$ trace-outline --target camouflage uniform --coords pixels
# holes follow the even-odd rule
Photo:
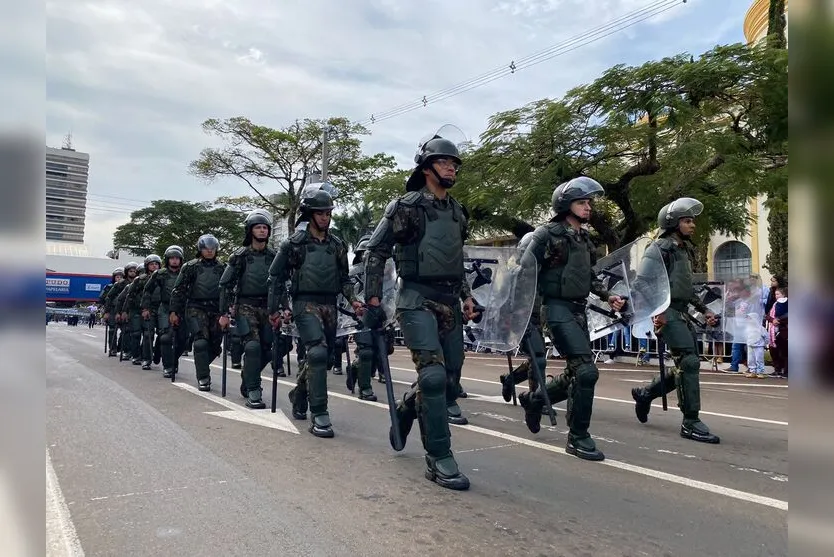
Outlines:
[[[291,280],[292,313],[301,340],[304,344],[306,357],[297,377],[297,385],[289,394],[293,407],[293,416],[297,419],[306,419],[307,403],[310,409],[312,422],[310,430],[314,435],[330,438],[333,434],[327,409],[327,368],[335,340],[337,321],[337,296],[340,292],[350,302],[356,301],[351,281],[348,275],[347,247],[341,239],[328,232],[323,240],[316,239],[307,229],[297,231],[281,244],[277,255],[270,268],[269,308],[271,314],[290,307],[286,282]],[[327,210],[328,204],[332,207],[330,195],[320,191],[321,199],[312,199],[311,203],[322,202],[311,210]]]
[[[220,316],[219,307],[220,288],[219,281],[226,266],[215,259],[208,260],[200,257],[183,264],[172,291],[171,296],[170,311],[185,320],[193,338],[193,349],[196,374],[199,386],[206,391],[210,388],[210,363],[222,353],[223,332],[218,321]]]
[[[238,248],[232,255],[220,280],[221,290],[219,306],[221,313],[226,314],[233,308],[236,325],[231,333],[240,338],[244,353],[243,370],[241,377],[241,395],[247,398],[247,406],[254,408],[263,408],[261,382],[261,372],[266,365],[271,362],[271,350],[273,339],[273,334],[267,309],[269,268],[275,258],[275,253],[269,246],[259,251],[250,245]]]
[[[109,337],[109,352],[108,356],[113,357],[119,355],[119,344],[120,340],[119,333],[123,328],[121,323],[117,323],[116,316],[117,316],[116,303],[119,295],[130,282],[125,278],[122,278],[113,284],[107,293],[104,303],[105,311],[108,315]]]
[[[187,326],[181,325],[175,329],[170,326],[169,318],[171,293],[180,270],[174,271],[164,266],[152,274],[147,281],[142,296],[141,307],[151,312],[151,323],[156,324],[158,339],[163,367],[163,377],[170,377],[177,366],[177,362],[185,350],[188,336]],[[176,354],[174,350],[174,338],[176,334]]]

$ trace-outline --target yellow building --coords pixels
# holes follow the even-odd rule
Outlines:
[[[749,208],[754,220],[743,237],[735,238],[717,234],[713,235],[710,240],[708,264],[708,272],[711,279],[720,280],[757,273],[761,276],[764,283],[769,284],[771,273],[763,267],[770,249],[768,222],[768,210],[764,205],[766,197],[761,196],[750,201]],[[743,28],[746,40],[750,45],[762,42],[767,35],[770,0],[754,0],[745,17]],[[788,0],[785,0],[785,17],[787,21]]]

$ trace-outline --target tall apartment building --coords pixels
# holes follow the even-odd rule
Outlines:
[[[46,240],[83,243],[84,236],[89,164],[89,154],[79,152],[67,147],[59,149],[46,147]]]

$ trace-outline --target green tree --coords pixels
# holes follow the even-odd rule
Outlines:
[[[747,199],[780,187],[787,175],[786,128],[770,138],[767,133],[776,113],[787,115],[787,60],[769,50],[732,45],[719,46],[696,58],[683,54],[633,67],[618,64],[592,83],[575,88],[559,100],[545,99],[493,116],[477,147],[467,156],[453,194],[471,210],[474,228],[492,232],[510,229],[519,219],[537,224],[547,217],[554,186],[582,174],[599,180],[608,194],[599,204],[591,224],[602,241],[612,250],[652,230],[659,208],[676,197],[692,195],[707,206],[697,234],[702,238],[717,230],[732,235],[743,235],[750,220]],[[379,195],[378,191],[364,191],[366,200]],[[393,186],[392,173],[380,177]]]
[[[378,219],[376,219],[373,211],[369,205],[365,204],[350,212],[333,215],[333,224],[337,229],[337,235],[347,243],[352,248],[354,248],[363,234],[367,231],[373,229],[377,223]]]
[[[132,212],[129,222],[118,227],[114,234],[114,248],[125,249],[142,256],[155,253],[161,256],[169,245],[178,245],[182,247],[187,259],[194,257],[198,238],[203,234],[210,233],[216,236],[220,243],[219,257],[228,257],[241,242],[243,237],[243,213],[222,207],[214,208],[211,203],[205,202],[196,203],[171,200],[153,200],[151,206]]]
[[[207,119],[202,126],[206,133],[219,137],[226,145],[221,148],[207,148],[202,150],[199,157],[189,165],[191,174],[209,181],[229,175],[243,180],[266,204],[279,209],[257,186],[268,184],[267,194],[283,192],[288,219],[288,232],[292,230],[300,202],[300,194],[309,177],[321,172],[323,130],[329,129],[328,179],[339,188],[341,199],[352,199],[356,191],[379,174],[394,166],[393,158],[381,153],[366,157],[361,151],[361,136],[369,134],[366,128],[345,118],[315,119],[298,120],[284,128],[276,129],[255,124],[243,116],[223,120]]]

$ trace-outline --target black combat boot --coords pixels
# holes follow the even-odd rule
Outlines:
[[[468,394],[464,389],[460,383],[458,386],[458,398],[468,398]]]
[[[543,402],[539,396],[531,395],[529,391],[520,394],[517,399],[525,412],[525,423],[530,431],[535,434],[539,432],[541,428],[540,423],[542,415],[542,410],[544,406]]]
[[[174,373],[173,369],[167,368],[163,370],[163,374],[162,374],[164,378],[171,378],[174,374]]]
[[[605,458],[603,453],[597,449],[594,441],[590,436],[579,438],[569,433],[566,448],[566,453],[577,457],[581,459],[593,461],[601,461]]]
[[[198,379],[198,390],[207,392],[211,390],[211,381],[210,376],[206,378]]]
[[[330,419],[327,412],[313,416],[312,417],[312,422],[309,430],[314,436],[322,438],[330,438],[334,437],[334,433]]]
[[[143,363],[142,361],[142,365],[141,369],[144,370],[150,370],[151,368],[151,362],[149,361],[144,361]]]
[[[242,365],[240,362],[236,363],[232,362],[231,367],[233,369],[242,369]]]
[[[288,398],[292,405],[292,415],[295,420],[307,420],[307,411],[308,403],[306,393],[297,393],[297,387],[293,387],[288,393]]]
[[[374,392],[371,388],[361,390],[358,398],[361,400],[372,401],[377,401],[378,399]]]
[[[702,422],[697,418],[691,419],[684,418],[680,430],[681,437],[701,442],[713,444],[720,444],[720,438],[717,436],[711,433],[707,425]]]
[[[447,489],[460,490],[467,490],[470,486],[470,482],[468,478],[460,472],[457,464],[451,453],[447,456],[442,458],[436,458],[426,454],[425,459],[427,468],[425,474],[426,479],[430,480]]]
[[[649,413],[650,412],[652,399],[647,389],[643,387],[637,387],[632,389],[632,396],[635,401],[635,411],[637,418],[640,423],[647,423]]]
[[[266,406],[262,399],[262,390],[259,388],[248,391],[248,396],[245,404],[248,408],[255,409],[262,409],[266,408]]]
[[[333,367],[332,373],[335,375],[343,375],[343,372],[341,367],[335,367],[334,369]]]
[[[447,419],[448,423],[458,425],[468,425],[468,419],[462,415],[462,412],[459,406],[456,402],[452,402],[454,403],[447,405]]]

